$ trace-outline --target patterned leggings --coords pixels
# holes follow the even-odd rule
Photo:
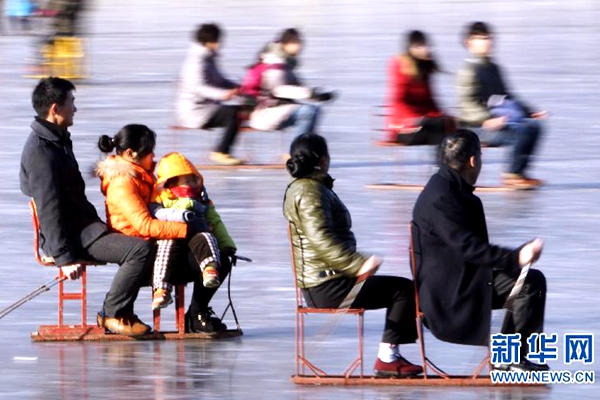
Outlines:
[[[182,239],[174,240],[157,240],[157,255],[154,263],[153,278],[153,290],[161,288],[171,291],[173,286],[165,281],[168,275],[169,269],[174,267],[174,249],[178,246],[184,245],[186,241]],[[211,233],[205,232],[197,234],[186,244],[192,252],[202,272],[208,264],[213,264],[218,271],[220,268],[220,254],[217,240]]]

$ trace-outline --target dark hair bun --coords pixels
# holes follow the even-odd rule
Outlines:
[[[98,142],[98,146],[101,151],[105,153],[109,153],[113,151],[115,147],[115,145],[113,139],[106,135],[102,135],[101,137],[100,135]]]
[[[310,159],[306,157],[302,154],[298,154],[290,158],[286,163],[286,168],[292,177],[297,178],[301,178],[306,176],[310,174],[314,171],[316,166],[318,162],[318,159]]]
[[[294,139],[290,147],[290,153],[291,157],[286,163],[286,168],[292,177],[297,178],[302,178],[311,174],[318,168],[321,157],[329,154],[325,138],[317,134],[313,133],[311,134],[301,134]]]

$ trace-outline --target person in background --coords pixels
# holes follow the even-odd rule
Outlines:
[[[0,1],[0,10],[7,16],[10,26],[11,33],[19,32],[19,33],[31,31],[31,23],[30,19],[36,8],[35,3],[28,0],[6,0],[6,8],[4,8],[4,0]],[[2,18],[0,18],[0,32],[2,32]]]
[[[463,36],[464,43],[471,56],[458,73],[458,88],[460,111],[459,117],[461,125],[474,129],[484,144],[489,147],[509,145],[513,147],[507,173],[503,173],[503,183],[507,186],[519,189],[530,189],[540,186],[543,181],[530,177],[527,173],[531,159],[537,147],[542,131],[540,121],[546,118],[548,114],[546,111],[535,111],[514,96],[505,83],[500,67],[492,60],[493,36],[490,26],[483,22],[475,22],[468,25]]]
[[[239,91],[238,84],[224,77],[217,65],[218,51],[221,45],[223,32],[219,26],[213,23],[201,24],[195,33],[194,42],[190,47],[180,72],[179,91],[177,97],[176,112],[178,125],[186,128],[197,129],[208,129],[218,127],[224,127],[224,132],[220,142],[210,156],[211,160],[221,165],[237,165],[242,164],[243,160],[231,156],[231,149],[238,135],[240,124],[240,106],[222,104],[237,97]]]
[[[280,130],[294,126],[296,135],[316,133],[317,124],[321,111],[320,105],[314,103],[328,101],[334,99],[334,93],[323,91],[318,88],[312,88],[304,85],[296,73],[299,55],[302,49],[303,43],[300,32],[292,27],[283,31],[277,41],[268,44],[259,56],[256,66],[261,67],[257,100],[257,105],[250,115],[249,124],[252,128],[260,130]]]
[[[45,12],[53,15],[51,24],[52,26],[52,37],[64,36],[65,37],[76,37],[81,35],[81,28],[80,24],[82,14],[86,7],[86,0],[49,0],[45,7]]]
[[[408,145],[439,145],[445,136],[457,128],[453,117],[446,115],[439,109],[434,98],[431,83],[433,75],[439,71],[438,65],[433,56],[428,38],[422,31],[415,30],[407,33],[406,38],[405,52],[392,58],[389,63],[388,82],[388,107],[390,111],[387,118],[388,141]]]

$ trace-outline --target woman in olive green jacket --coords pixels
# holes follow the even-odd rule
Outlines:
[[[333,180],[328,173],[330,159],[325,138],[315,134],[305,134],[297,137],[292,143],[287,168],[294,180],[288,186],[284,201],[284,214],[290,225],[296,280],[309,307],[334,308],[342,307],[373,309],[387,308],[385,328],[374,369],[375,374],[381,376],[410,376],[422,373],[422,367],[410,363],[400,355],[399,345],[416,341],[414,290],[412,281],[401,277],[385,276],[373,276],[382,260],[373,256],[368,258],[357,252],[355,237],[351,230],[351,217],[346,207],[333,191]],[[352,290],[363,279],[362,287]]]

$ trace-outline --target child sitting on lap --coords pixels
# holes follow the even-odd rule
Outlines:
[[[229,254],[235,254],[236,248],[234,243],[208,195],[204,186],[203,177],[193,164],[180,153],[169,153],[162,158],[158,164],[157,171],[157,188],[150,209],[155,218],[162,220],[186,222],[193,227],[194,235],[188,244],[198,263],[202,274],[203,285],[208,288],[217,288],[220,284],[219,270],[220,266],[220,249]],[[164,308],[173,301],[171,296],[172,286],[166,282],[168,269],[171,267],[173,250],[183,240],[157,240],[158,247],[153,276],[153,309]]]

